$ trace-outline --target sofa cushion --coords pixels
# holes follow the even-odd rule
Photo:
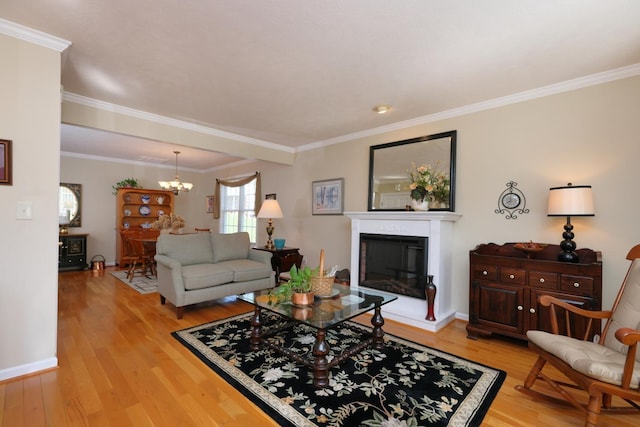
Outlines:
[[[234,278],[234,271],[223,263],[224,264],[217,264],[208,263],[204,264],[197,264],[182,267],[182,276],[185,290],[193,290],[207,288],[232,282]]]
[[[228,269],[233,271],[233,281],[235,282],[250,281],[265,278],[269,278],[273,272],[271,267],[263,263],[247,259],[237,259],[222,262],[221,265]]]
[[[239,233],[221,234],[212,233],[210,237],[211,239],[213,250],[213,263],[224,261],[238,259],[244,259],[248,258],[249,249],[250,245],[249,234],[245,232],[237,232]]]
[[[210,240],[208,235],[203,233],[198,233],[194,234],[177,235],[167,234],[161,234],[158,239],[157,246],[157,253],[179,261],[184,266],[206,263],[211,263],[213,259],[213,254]]]

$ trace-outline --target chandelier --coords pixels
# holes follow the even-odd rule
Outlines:
[[[176,196],[182,191],[187,192],[193,188],[193,185],[194,184],[180,181],[178,174],[178,154],[180,154],[180,151],[174,151],[176,158],[176,173],[174,179],[171,181],[159,181],[159,184],[163,190],[171,190]]]

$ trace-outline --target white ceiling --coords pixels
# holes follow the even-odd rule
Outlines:
[[[65,92],[279,145],[287,149],[331,141],[356,133],[411,120],[640,63],[640,2],[635,0],[480,0],[332,0],[314,1],[292,0],[265,1],[255,0],[1,0],[0,18],[73,42],[63,56],[62,82]],[[137,160],[150,157],[174,164],[173,146],[157,146],[157,142],[110,136],[93,130],[63,126],[62,152]],[[237,159],[180,146],[180,166],[204,171]],[[371,112],[375,104],[391,104],[394,108],[384,116]]]

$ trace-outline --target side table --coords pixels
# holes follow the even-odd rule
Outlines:
[[[281,272],[288,272],[295,263],[297,268],[300,268],[302,263],[303,255],[299,253],[299,248],[285,247],[281,249],[270,249],[263,247],[255,247],[252,249],[266,251],[272,253],[272,257],[271,261],[272,267],[275,273],[276,281],[278,283]]]

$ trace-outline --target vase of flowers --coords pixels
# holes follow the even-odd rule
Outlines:
[[[152,223],[152,227],[161,230],[161,231],[170,229],[173,233],[177,233],[184,227],[185,223],[184,218],[180,216],[173,213],[168,214],[164,214],[159,216],[157,220]]]
[[[449,198],[450,181],[444,173],[437,170],[438,163],[435,168],[427,164],[423,164],[419,166],[412,162],[412,169],[408,171],[411,182],[409,186],[412,206],[413,210],[428,210],[430,203],[436,202],[439,206]]]

